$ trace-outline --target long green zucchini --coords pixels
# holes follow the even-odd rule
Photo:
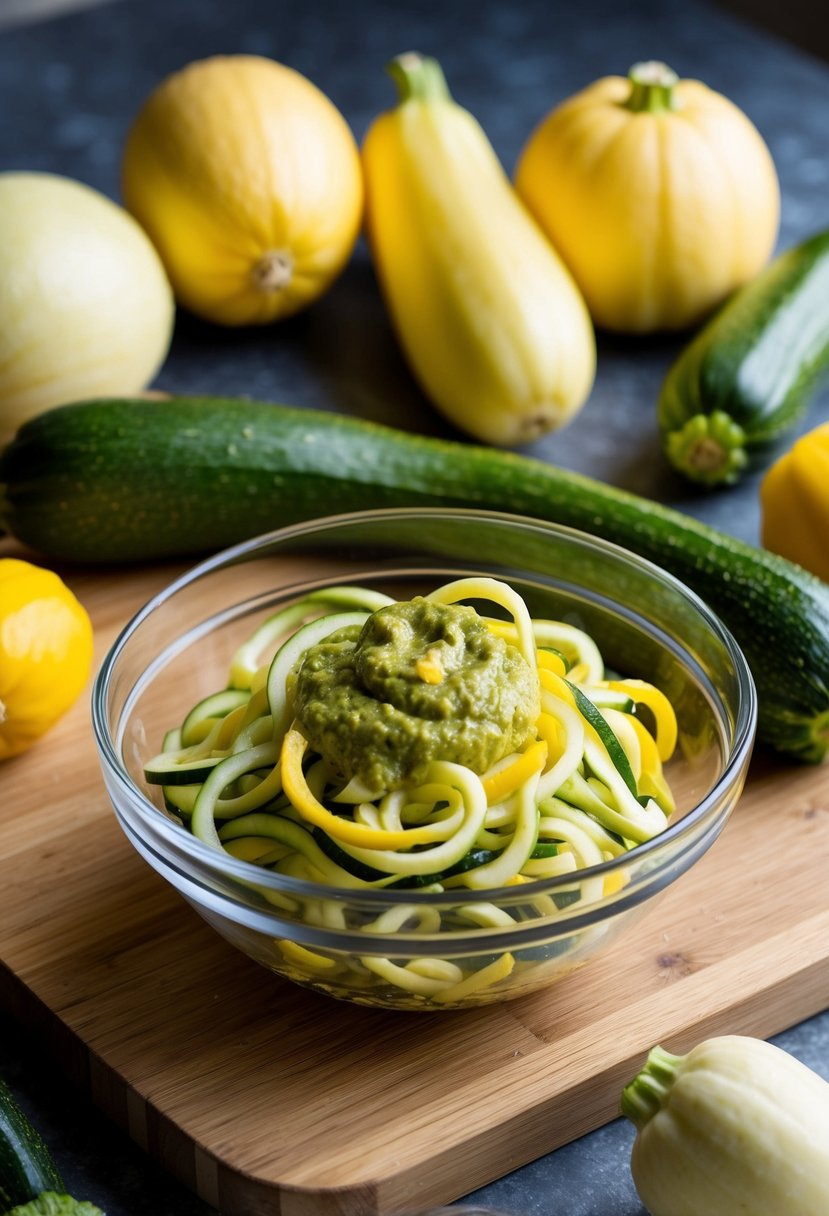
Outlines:
[[[669,370],[660,391],[657,412],[663,448],[670,462],[687,478],[708,485],[733,484],[751,467],[761,463],[775,442],[783,438],[803,415],[818,381],[829,365],[829,231],[825,231],[782,253],[752,281],[735,293],[689,343]]]
[[[814,762],[829,748],[829,586],[791,563],[715,530],[679,512],[540,461],[497,449],[422,437],[338,415],[230,399],[176,398],[164,401],[119,400],[78,403],[48,412],[27,423],[0,456],[0,523],[18,539],[51,557],[75,561],[117,563],[210,551],[288,523],[364,508],[435,505],[477,507],[526,515],[571,526],[619,544],[660,565],[691,587],[720,615],[743,647],[757,685],[760,703],[758,738],[781,752]]]

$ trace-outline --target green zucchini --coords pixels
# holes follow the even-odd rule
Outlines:
[[[670,463],[687,478],[710,486],[736,483],[744,472],[762,463],[778,441],[785,437],[803,415],[819,379],[829,365],[829,234],[827,230],[782,253],[752,281],[736,292],[688,344],[668,372],[660,392],[657,414],[663,449]]]
[[[195,784],[205,781],[212,771],[222,760],[222,756],[207,756],[187,762],[178,762],[163,752],[145,765],[144,774],[147,783],[167,786]]]
[[[588,697],[574,684],[567,681],[567,685],[574,698],[576,708],[596,732],[605,748],[616,770],[622,778],[627,788],[634,798],[639,798],[636,780],[633,774],[628,757],[612,729],[600,711]]]
[[[500,852],[492,849],[477,848],[471,850],[459,860],[441,872],[422,875],[406,875],[384,884],[386,890],[418,888],[428,886],[492,862],[499,857]],[[388,873],[369,866],[352,857],[338,846],[335,840],[317,826],[312,831],[313,838],[323,853],[343,869],[366,882],[378,882],[389,877]],[[547,858],[558,855],[559,845],[552,842],[536,842],[530,854],[532,859]]]
[[[829,585],[783,559],[717,531],[680,512],[541,461],[500,449],[423,437],[340,415],[230,399],[181,398],[166,400],[102,400],[59,407],[26,423],[0,456],[0,522],[21,541],[56,559],[118,563],[214,550],[279,526],[330,514],[377,507],[446,506],[488,508],[564,524],[610,540],[658,564],[696,591],[731,629],[747,656],[759,693],[758,739],[784,753],[813,762],[823,757],[829,745]]]
[[[16,1101],[5,1082],[0,1077],[0,1211],[5,1212],[16,1205],[26,1203],[45,1192],[62,1192],[65,1188],[56,1164],[49,1149]]]

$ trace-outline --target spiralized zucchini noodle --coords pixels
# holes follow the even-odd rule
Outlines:
[[[318,590],[269,617],[232,656],[227,686],[199,701],[164,739],[162,751],[145,765],[146,779],[162,787],[166,808],[203,843],[253,865],[321,886],[319,899],[298,899],[262,888],[266,899],[310,923],[351,929],[343,903],[326,897],[326,888],[470,892],[451,909],[451,927],[509,928],[520,914],[497,905],[490,892],[578,872],[624,854],[664,830],[676,806],[662,768],[677,744],[677,722],[669,699],[651,683],[607,673],[600,651],[588,633],[565,622],[532,618],[522,597],[506,583],[482,576],[445,583],[424,597],[402,602],[366,587],[342,586]],[[386,985],[432,1004],[452,1005],[489,990],[511,974],[516,960],[508,951],[482,960],[379,957],[371,948],[371,935],[441,931],[444,913],[436,906],[409,902],[401,899],[361,926],[367,937],[366,954],[342,956],[280,939],[281,969],[294,978],[324,986],[347,971],[346,988]],[[369,631],[374,639],[367,688],[344,689],[344,671],[352,681]],[[626,880],[615,874],[578,887],[581,900],[602,898]],[[500,680],[521,676],[523,703],[481,676],[497,660]],[[397,620],[397,609],[430,614],[432,633],[419,637],[409,618]],[[345,698],[326,720],[324,698],[333,687]],[[558,905],[541,894],[532,906],[554,915]],[[306,683],[316,699],[302,701]]]

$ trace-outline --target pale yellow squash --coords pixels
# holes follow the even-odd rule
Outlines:
[[[829,1209],[829,1085],[823,1077],[774,1044],[748,1036],[721,1035],[699,1042],[685,1055],[675,1055],[656,1045],[638,1075],[625,1087],[621,1100],[622,1111],[638,1129],[631,1155],[631,1172],[637,1191],[651,1216],[825,1216]]]
[[[127,396],[142,390],[154,379],[168,352],[174,324],[173,295],[159,257],[138,223],[121,207],[81,182],[45,172],[0,172],[0,439],[10,435],[29,419],[50,408],[86,397]]]
[[[695,80],[681,80],[663,63],[636,64],[628,77],[605,77],[556,107],[532,133],[518,161],[514,185],[569,266],[598,326],[620,332],[638,333],[682,329],[698,323],[737,288],[755,276],[772,254],[778,229],[780,203],[777,173],[768,147],[748,117],[728,99]]]
[[[483,130],[471,114],[451,100],[439,64],[410,53],[397,58],[389,69],[400,87],[401,104],[374,120],[364,143],[368,238],[382,290],[407,360],[429,398],[458,428],[487,443],[519,445],[568,422],[588,398],[595,371],[595,346],[591,322],[583,300],[568,271],[516,195]]]
[[[326,291],[345,266],[359,232],[362,217],[363,189],[358,147],[345,120],[333,103],[308,79],[291,68],[260,56],[232,55],[195,62],[164,80],[148,98],[129,132],[122,163],[122,190],[127,207],[145,228],[160,253],[180,304],[211,322],[235,326],[271,322],[301,310]]]

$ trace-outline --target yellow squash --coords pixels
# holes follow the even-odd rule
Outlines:
[[[761,528],[762,544],[770,550],[802,566],[829,583],[829,423],[824,423],[804,435],[770,467],[761,484],[760,493],[762,521]]]
[[[0,558],[0,761],[25,750],[50,729],[78,697],[89,675],[93,654],[93,633],[88,613],[56,573],[17,559]]]
[[[227,325],[265,324],[303,309],[324,292],[342,270],[356,241],[362,217],[363,189],[358,147],[344,118],[330,100],[301,73],[267,58],[234,54],[195,62],[164,80],[149,97],[131,128],[123,156],[122,187],[126,205],[147,231],[159,251],[180,304],[207,320]]]
[[[780,208],[777,174],[767,146],[747,116],[725,97],[695,80],[681,80],[663,63],[636,64],[627,78],[607,76],[556,107],[532,133],[519,159],[514,180],[517,189],[570,268],[585,297],[596,325],[619,332],[638,333],[682,329],[696,324],[740,286],[755,276],[771,255],[777,235]]]
[[[586,400],[596,371],[593,329],[583,299],[561,261],[517,197],[480,125],[451,99],[438,63],[409,53],[395,59],[389,68],[400,89],[400,104],[374,121],[364,143],[368,237],[381,286],[408,363],[430,399],[458,428],[487,443],[517,446],[569,421]]]

